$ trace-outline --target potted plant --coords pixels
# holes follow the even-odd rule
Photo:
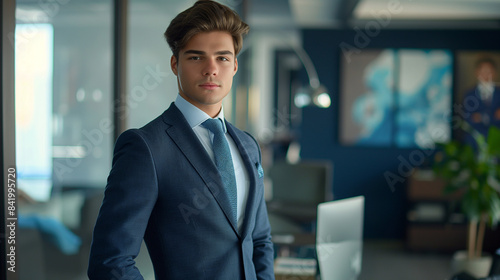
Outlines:
[[[446,181],[445,193],[461,192],[461,208],[468,221],[468,229],[467,252],[457,252],[454,256],[454,270],[464,270],[476,277],[486,277],[491,265],[491,257],[483,257],[482,249],[486,226],[496,227],[500,219],[500,199],[499,195],[500,187],[500,167],[499,163],[500,153],[500,129],[494,126],[490,127],[487,136],[481,134],[465,121],[460,121],[460,127],[473,138],[475,143],[462,142],[454,140],[447,143],[437,143],[438,151],[435,156],[433,167],[435,173]]]

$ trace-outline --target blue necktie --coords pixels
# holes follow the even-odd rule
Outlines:
[[[228,195],[230,204],[233,211],[233,221],[237,223],[237,196],[236,181],[233,163],[229,146],[223,128],[222,120],[218,119],[208,119],[203,124],[203,126],[210,130],[214,134],[212,146],[215,162],[221,176],[224,186]]]

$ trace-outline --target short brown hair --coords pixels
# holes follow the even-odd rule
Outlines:
[[[201,32],[222,31],[227,32],[232,36],[235,50],[235,56],[239,53],[242,47],[243,39],[243,35],[249,32],[249,27],[233,10],[228,7],[211,0],[199,0],[191,7],[177,15],[171,22],[164,34],[165,37],[175,57],[178,58],[179,52],[193,36]]]

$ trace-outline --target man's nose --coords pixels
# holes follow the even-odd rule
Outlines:
[[[208,61],[207,59],[205,66],[203,70],[203,75],[206,76],[210,76],[214,75],[214,76],[218,74],[218,70],[217,65],[215,60],[211,59],[209,59]]]

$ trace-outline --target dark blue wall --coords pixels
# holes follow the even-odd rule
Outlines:
[[[342,146],[338,141],[340,86],[339,81],[340,73],[339,62],[342,54],[339,46],[344,42],[360,50],[374,48],[445,48],[453,51],[464,50],[500,50],[500,30],[382,30],[375,36],[361,35],[354,30],[303,30],[303,45],[316,67],[320,80],[330,91],[332,98],[332,105],[328,110],[310,107],[304,108],[300,136],[302,150],[301,155],[303,159],[330,159],[334,165],[333,192],[336,200],[359,195],[365,195],[365,238],[404,238],[407,206],[406,191],[407,166],[401,166],[406,164],[419,166],[423,160],[433,160],[429,152],[416,149],[353,147]],[[391,185],[384,176],[387,171],[399,176],[400,182]]]

